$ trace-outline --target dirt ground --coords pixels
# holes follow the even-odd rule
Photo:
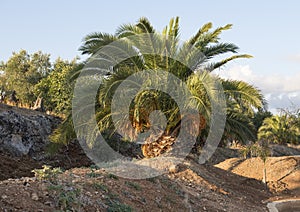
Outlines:
[[[243,177],[237,175],[212,166],[200,165],[190,159],[180,166],[176,173],[170,173],[159,177],[142,180],[133,180],[121,178],[108,173],[102,169],[98,170],[92,166],[88,167],[76,168],[70,169],[58,175],[53,179],[40,180],[34,177],[24,177],[17,179],[9,179],[0,181],[0,208],[4,211],[46,211],[61,210],[65,211],[69,210],[78,211],[266,211],[266,206],[265,201],[273,195],[265,189],[262,183],[256,180]]]
[[[33,169],[38,169],[42,168],[42,165],[49,165],[53,167],[60,167],[64,170],[76,167],[88,167],[92,164],[91,160],[87,157],[82,149],[78,143],[73,142],[67,147],[62,146],[57,154],[52,155],[48,154],[46,150],[38,154],[42,157],[38,159],[34,159],[29,156],[18,157],[14,157],[8,153],[0,152],[0,180],[4,180],[10,178],[15,179],[23,177],[32,177],[35,175],[32,172]]]
[[[236,150],[219,149],[210,162],[205,165],[198,165],[194,156],[188,157],[184,163],[177,167],[176,171],[158,177],[142,180],[124,179],[111,174],[102,169],[98,169],[86,156],[78,143],[74,142],[67,147],[62,147],[57,154],[52,156],[42,151],[38,158],[24,157],[15,157],[4,152],[0,152],[0,211],[128,211],[244,211],[267,211],[267,203],[276,199],[295,198],[300,196],[299,190],[300,186],[299,177],[299,157],[293,157],[289,156],[269,158],[267,164],[268,188],[261,182],[262,174],[262,162],[257,158],[243,160],[239,158],[230,158],[238,156]],[[46,175],[41,179],[34,177],[33,169],[40,169],[44,164],[62,168],[63,172],[59,174]],[[27,112],[21,108],[19,112]]]
[[[270,158],[267,166],[273,167],[267,171],[270,189],[266,189],[261,180],[262,175],[261,162],[255,158],[242,161],[236,158],[227,160],[215,166],[209,165],[200,165],[190,158],[180,166],[177,172],[146,180],[133,180],[120,178],[110,174],[103,170],[97,170],[74,143],[68,151],[64,151],[52,158],[47,158],[51,161],[44,160],[43,163],[64,167],[68,170],[57,176],[55,182],[48,180],[39,180],[32,176],[31,170],[41,167],[42,163],[27,157],[21,158],[13,158],[2,153],[0,156],[1,164],[0,168],[2,181],[0,181],[0,207],[2,211],[51,211],[55,210],[92,211],[210,211],[267,211],[266,206],[268,201],[279,199],[299,197],[299,159],[295,157]],[[70,168],[76,166],[82,168]],[[12,177],[17,179],[7,179]]]
[[[281,196],[287,196],[291,197],[300,198],[300,156],[286,156],[282,157],[269,157],[266,161],[266,176],[268,186],[273,194]],[[214,166],[231,172],[245,177],[255,179],[261,181],[263,178],[263,169],[264,165],[262,160],[259,158],[251,158],[246,160],[239,158],[231,158],[233,159],[228,159]]]

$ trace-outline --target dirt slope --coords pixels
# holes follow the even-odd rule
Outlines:
[[[54,182],[49,180],[41,181],[34,178],[9,179],[0,182],[0,207],[2,210],[31,211],[52,211],[55,209],[60,209],[64,210],[71,209],[79,211],[180,211],[266,211],[266,204],[262,201],[268,199],[271,195],[264,188],[260,182],[242,177],[211,166],[200,165],[190,160],[180,167],[178,172],[146,180],[134,180],[119,178],[104,171],[91,168],[75,168],[67,171],[57,177]]]
[[[268,191],[261,182],[259,177],[251,176],[244,177],[222,169],[231,169],[236,159],[232,159],[231,165],[226,165],[228,155],[223,151],[220,157],[216,156],[214,162],[225,160],[224,165],[220,165],[220,168],[209,165],[198,165],[192,157],[186,160],[184,164],[180,165],[175,173],[171,173],[155,178],[144,180],[133,180],[120,178],[110,174],[103,170],[96,169],[92,162],[86,157],[80,146],[75,142],[67,147],[63,147],[55,156],[49,156],[43,151],[38,153],[38,158],[32,158],[28,156],[20,157],[15,157],[5,152],[0,152],[0,211],[52,211],[56,210],[71,211],[252,211],[267,211],[266,206],[267,201],[273,198],[274,194]],[[34,178],[31,170],[41,168],[44,163],[56,167],[61,167],[67,171],[54,177],[41,180]],[[291,196],[293,189],[299,187],[297,179],[291,174],[300,175],[293,170],[290,174],[286,173],[284,178],[273,179],[285,183],[284,179],[290,179],[288,185],[290,189],[286,194]],[[275,161],[269,166],[276,167],[278,173],[282,173],[292,167],[298,167],[294,161],[288,157],[281,160],[290,162],[280,165],[280,161]],[[246,172],[249,174],[260,169],[259,161],[255,160],[235,172],[241,175]],[[30,115],[38,112],[10,107],[0,107],[0,110],[13,110]],[[282,191],[275,191],[275,195],[283,195]],[[237,153],[231,151],[231,157]],[[291,183],[294,178],[295,185]]]
[[[284,157],[269,157],[266,162],[267,179],[268,185],[272,191],[280,195],[288,194],[288,195],[296,197],[300,197],[300,156],[286,156]],[[261,181],[263,176],[263,161],[259,158],[242,159],[238,158],[232,158],[224,161],[214,166],[231,172],[245,177],[256,179]]]

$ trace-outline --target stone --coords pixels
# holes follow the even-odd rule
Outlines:
[[[14,156],[20,156],[27,155],[34,156],[35,153],[44,149],[46,145],[50,143],[49,136],[53,130],[60,122],[59,118],[42,113],[26,109],[19,109],[21,112],[13,110],[0,110],[0,151],[8,152]]]
[[[1,198],[3,199],[5,199],[9,196],[5,195],[2,195]]]
[[[178,171],[178,166],[174,164],[170,166],[169,169],[169,173],[177,173]]]
[[[36,193],[32,193],[31,198],[32,200],[37,201],[39,200],[39,198],[37,194]]]

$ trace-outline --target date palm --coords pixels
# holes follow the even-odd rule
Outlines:
[[[179,34],[179,17],[170,20],[169,25],[165,27],[161,33],[157,32],[147,18],[140,18],[136,24],[125,24],[120,26],[114,35],[103,33],[93,33],[86,36],[80,49],[83,54],[99,57],[98,51],[115,41],[119,41],[119,45],[128,52],[140,52],[137,56],[132,57],[121,62],[116,66],[108,68],[102,73],[106,76],[101,84],[98,95],[98,103],[97,114],[98,126],[101,132],[114,132],[116,128],[121,129],[128,138],[132,140],[140,133],[148,129],[151,124],[149,118],[150,111],[158,110],[162,111],[166,118],[168,123],[165,129],[158,129],[159,136],[151,142],[146,141],[142,148],[144,156],[149,157],[157,156],[169,150],[173,143],[180,129],[180,124],[183,119],[187,119],[192,122],[198,117],[191,117],[187,114],[180,114],[178,106],[174,100],[161,91],[153,90],[142,91],[135,96],[133,103],[124,115],[125,119],[130,119],[130,124],[118,126],[112,122],[112,114],[110,108],[112,98],[118,86],[126,79],[134,73],[149,69],[154,70],[164,70],[171,73],[187,84],[193,98],[188,104],[193,104],[198,111],[201,118],[199,130],[204,129],[209,121],[211,113],[211,107],[209,99],[208,92],[216,89],[214,83],[209,84],[207,89],[204,85],[210,72],[217,68],[220,68],[228,62],[240,58],[249,58],[252,56],[245,54],[237,54],[239,48],[235,45],[231,43],[221,43],[219,37],[222,32],[231,28],[230,24],[218,28],[213,30],[211,23],[207,23],[200,28],[195,35],[185,42],[180,43]],[[236,129],[235,134],[240,135],[246,137],[250,135],[247,131],[246,119],[245,114],[251,114],[254,108],[262,107],[262,96],[256,89],[243,82],[235,81],[223,81],[217,77],[213,79],[221,81],[225,89],[225,95],[228,100],[228,119],[226,129],[228,133]],[[219,61],[212,61],[216,57],[228,53],[234,54]],[[240,124],[240,128],[233,128]],[[140,54],[145,51],[149,54]],[[238,129],[245,133],[242,135]],[[120,121],[121,124],[125,122]]]
[[[284,111],[280,113],[282,114],[272,116],[265,119],[262,126],[259,129],[258,134],[258,138],[260,139],[264,139],[268,141],[273,143],[284,144],[290,143],[295,144],[299,144],[300,140],[300,132],[299,115],[298,113],[292,114],[288,112]]]

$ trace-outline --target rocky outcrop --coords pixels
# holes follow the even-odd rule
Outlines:
[[[36,112],[25,109],[15,109],[11,108],[12,109],[0,110],[0,150],[3,151],[10,152],[13,156],[31,155],[44,149],[49,142],[49,138],[48,137],[60,121],[58,118],[44,114],[45,113]]]

